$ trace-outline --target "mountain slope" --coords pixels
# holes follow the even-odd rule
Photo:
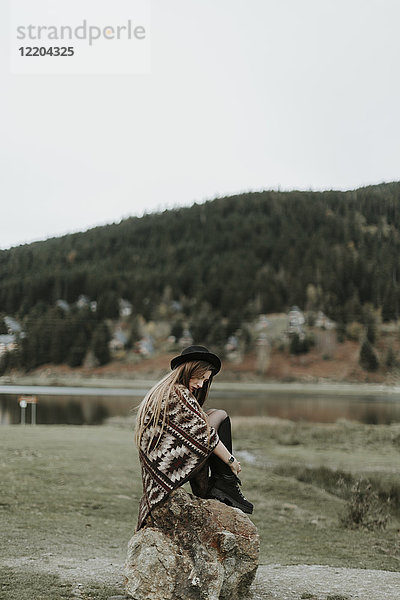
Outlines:
[[[335,319],[347,321],[357,317],[363,304],[370,303],[382,310],[385,319],[398,318],[400,296],[400,183],[394,182],[346,192],[331,191],[321,192],[257,192],[216,199],[203,204],[125,220],[120,223],[14,248],[0,252],[0,312],[26,314],[40,301],[51,306],[59,297],[73,303],[81,293],[98,300],[107,291],[132,301],[135,312],[150,318],[162,300],[179,299],[186,312],[193,313],[206,303],[213,312],[229,317],[255,312],[270,312],[282,310],[293,304],[322,309]]]

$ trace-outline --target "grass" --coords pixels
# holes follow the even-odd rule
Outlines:
[[[1,532],[6,544],[0,547],[1,558],[9,565],[15,562],[18,578],[23,576],[30,582],[26,594],[16,593],[15,600],[33,599],[38,600],[43,596],[31,594],[30,586],[46,569],[67,572],[70,561],[83,562],[103,558],[106,563],[124,564],[127,543],[135,528],[136,510],[140,495],[139,469],[130,431],[106,427],[43,426],[31,427],[10,426],[1,428],[1,470],[2,492],[0,499]],[[116,593],[114,588],[107,588],[102,597],[96,594],[96,598],[106,598]],[[49,588],[54,591],[54,598],[59,598],[56,583]],[[9,572],[1,574],[7,587]],[[14,598],[7,594],[7,600]]]
[[[71,598],[72,592],[72,585],[62,580],[59,576],[33,572],[27,577],[25,572],[6,567],[0,570],[1,578],[0,597],[9,600],[18,600],[27,596],[27,585],[29,585],[29,592],[32,598],[39,600],[62,600]]]
[[[89,565],[103,564],[106,571],[110,564],[118,572],[122,571],[128,541],[135,530],[138,503],[141,493],[140,472],[131,429],[127,426],[25,426],[3,426],[0,430],[0,464],[1,472],[0,521],[3,543],[0,548],[0,597],[9,600],[51,600],[70,598],[102,600],[123,593],[122,576],[111,583],[98,567],[91,572]],[[256,506],[252,519],[261,534],[261,563],[310,564],[393,570],[400,570],[399,512],[395,505],[391,506],[392,513],[387,529],[380,531],[345,528],[340,521],[348,501],[345,493],[336,482],[339,477],[350,482],[361,476],[374,480],[377,492],[397,488],[399,477],[399,425],[374,426],[339,423],[332,425],[297,424],[273,419],[238,418],[234,420],[235,452],[243,452],[242,465],[243,492]],[[82,566],[82,578],[67,576],[72,564]]]
[[[262,536],[262,561],[286,564],[324,564],[332,566],[395,570],[400,569],[399,512],[394,505],[386,531],[368,531],[363,528],[349,529],[342,526],[341,519],[347,509],[347,501],[340,479],[353,481],[360,477],[367,477],[380,484],[379,489],[397,489],[399,478],[399,448],[393,442],[400,429],[399,425],[366,425],[350,423],[323,424],[295,423],[269,419],[236,419],[234,430],[237,451],[246,450],[254,455],[255,463],[250,466],[243,461],[244,492],[258,507],[253,518]]]

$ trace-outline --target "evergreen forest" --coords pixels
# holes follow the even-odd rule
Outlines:
[[[118,301],[122,298],[132,303],[133,315],[141,315],[146,321],[159,319],[161,307],[165,307],[173,325],[174,313],[169,311],[172,304],[190,324],[196,342],[216,343],[256,315],[286,311],[293,305],[309,310],[320,310],[340,325],[361,320],[367,306],[379,312],[383,321],[398,320],[400,304],[400,182],[395,182],[346,191],[262,191],[217,198],[201,204],[126,219],[119,223],[0,251],[0,315],[11,315],[21,322],[26,335],[38,328],[41,332],[44,357],[32,359],[26,358],[32,353],[26,340],[24,364],[28,368],[47,361],[80,364],[89,340],[107,339],[104,321],[118,317]],[[82,294],[97,302],[97,313],[77,311],[68,316],[68,324],[55,303],[61,299],[72,305]],[[58,341],[52,355],[48,355],[55,335]],[[212,329],[215,339],[210,339],[206,333]]]

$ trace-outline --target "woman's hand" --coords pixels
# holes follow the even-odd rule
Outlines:
[[[227,449],[220,440],[215,448],[214,447],[213,453],[224,462],[229,465],[233,473],[237,476],[241,471],[241,467],[240,463]],[[234,461],[230,460],[234,458]]]
[[[231,469],[235,475],[238,475],[241,471],[241,466],[239,460],[238,462],[236,458],[235,459],[230,465]]]

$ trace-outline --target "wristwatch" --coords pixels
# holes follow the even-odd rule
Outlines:
[[[235,461],[235,458],[232,454],[228,460],[228,463],[231,464]]]

